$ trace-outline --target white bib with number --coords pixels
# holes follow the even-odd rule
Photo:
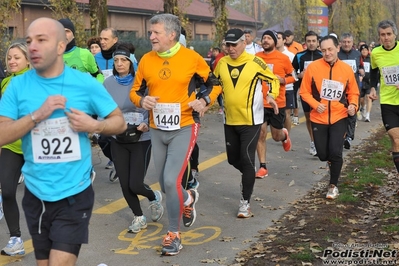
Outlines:
[[[274,68],[274,64],[267,64],[267,65],[274,74],[273,70]]]
[[[344,62],[350,66],[351,66],[352,69],[355,74],[357,71],[357,69],[356,60],[341,60]]]
[[[127,113],[123,113],[124,118],[127,124],[136,125],[138,125],[143,122],[144,118],[143,114],[135,112],[125,112]]]
[[[55,163],[75,161],[81,159],[81,154],[79,137],[78,133],[73,131],[69,125],[69,121],[67,117],[62,117],[60,118],[48,119],[41,122],[31,131],[33,158],[35,163]]]
[[[321,98],[330,101],[339,101],[341,98],[343,94],[344,85],[340,82],[332,80],[324,79],[323,78],[321,90],[320,94]]]
[[[155,107],[153,109],[153,115],[154,123],[158,129],[163,130],[170,131],[180,129],[181,114],[181,110],[180,103],[157,103]]]
[[[107,70],[102,70],[102,74],[104,75],[104,79],[108,78],[108,77],[113,75],[113,69],[105,69]]]
[[[386,85],[394,85],[399,84],[399,66],[391,66],[389,67],[383,67],[382,69],[382,73],[384,81]]]
[[[370,63],[368,62],[364,62],[363,65],[364,65],[364,69],[365,73],[369,73],[370,71]]]
[[[304,64],[304,70],[306,70],[310,63],[314,62],[312,61],[305,61]]]

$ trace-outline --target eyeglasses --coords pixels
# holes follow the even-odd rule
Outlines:
[[[235,47],[239,44],[237,43],[226,43],[225,46],[228,47],[233,46],[231,47]]]

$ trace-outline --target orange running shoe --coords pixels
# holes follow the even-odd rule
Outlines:
[[[292,146],[291,142],[288,132],[289,131],[285,128],[282,129],[284,133],[286,136],[286,140],[282,141],[282,143],[283,147],[286,152],[290,151]]]
[[[262,167],[260,167],[258,171],[256,173],[255,177],[259,179],[263,179],[263,178],[268,176],[268,169],[266,169]]]

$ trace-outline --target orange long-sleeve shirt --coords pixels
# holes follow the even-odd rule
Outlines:
[[[359,91],[356,80],[353,74],[352,68],[344,62],[338,59],[332,66],[322,58],[311,63],[305,72],[300,89],[300,95],[304,101],[308,103],[311,107],[310,118],[312,122],[322,124],[330,125],[348,116],[347,112],[347,108],[350,103],[357,107],[359,96]],[[328,108],[322,113],[318,113],[316,109],[320,103],[325,104]]]
[[[293,73],[294,69],[288,56],[277,50],[275,50],[269,53],[259,52],[255,55],[262,58],[276,76],[285,78],[285,83],[284,85],[280,83],[279,94],[275,100],[279,108],[283,108],[286,106],[286,102],[285,91],[286,91],[285,84],[295,83],[295,78],[291,74]],[[273,107],[267,103],[266,98],[269,88],[266,82],[262,82],[262,90],[264,98],[264,107],[269,108]]]
[[[212,104],[223,89],[219,86],[214,86],[209,82],[207,82],[211,72],[209,67],[203,58],[196,52],[181,46],[179,51],[173,56],[169,58],[162,58],[158,56],[156,52],[152,51],[144,55],[140,61],[133,85],[130,94],[131,101],[137,106],[141,106],[140,102],[146,93],[148,87],[148,96],[159,96],[158,103],[180,103],[180,127],[186,126],[195,123],[199,123],[199,115],[188,104],[196,99],[196,90],[198,86],[198,80],[201,79],[206,82],[206,90],[204,94],[209,95]],[[150,127],[157,128],[154,122],[153,112],[150,110]]]

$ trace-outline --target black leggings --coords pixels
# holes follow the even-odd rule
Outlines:
[[[143,182],[147,171],[151,155],[151,140],[136,142],[138,143],[122,144],[112,139],[111,144],[111,148],[112,156],[116,171],[118,175],[121,187],[124,197],[135,216],[142,216],[143,214],[138,196],[139,195],[146,197],[151,201],[155,200],[155,195],[152,189],[148,185]]]
[[[256,148],[259,137],[261,125],[239,126],[234,126],[224,125],[224,130],[228,163],[232,165],[242,173],[242,193],[243,199],[249,202],[252,194],[255,181],[255,158]]]
[[[4,215],[7,223],[8,228],[10,232],[10,236],[21,237],[20,225],[19,221],[20,217],[19,209],[16,198],[16,192],[18,184],[19,179],[21,174],[21,169],[24,163],[24,159],[22,154],[18,154],[6,148],[2,148],[0,158],[0,181],[2,194]]]
[[[317,151],[317,155],[321,161],[328,161],[330,164],[330,184],[338,185],[338,180],[340,176],[343,163],[343,155],[342,157],[344,139],[347,128],[348,119],[344,118],[331,125],[318,124],[312,122],[312,127],[314,139],[314,143]]]
[[[192,152],[189,163],[185,171],[184,175],[182,179],[182,185],[186,190],[187,186],[187,183],[193,179],[193,176],[191,170],[194,169],[198,171],[199,159],[199,147],[197,143],[196,142]]]

